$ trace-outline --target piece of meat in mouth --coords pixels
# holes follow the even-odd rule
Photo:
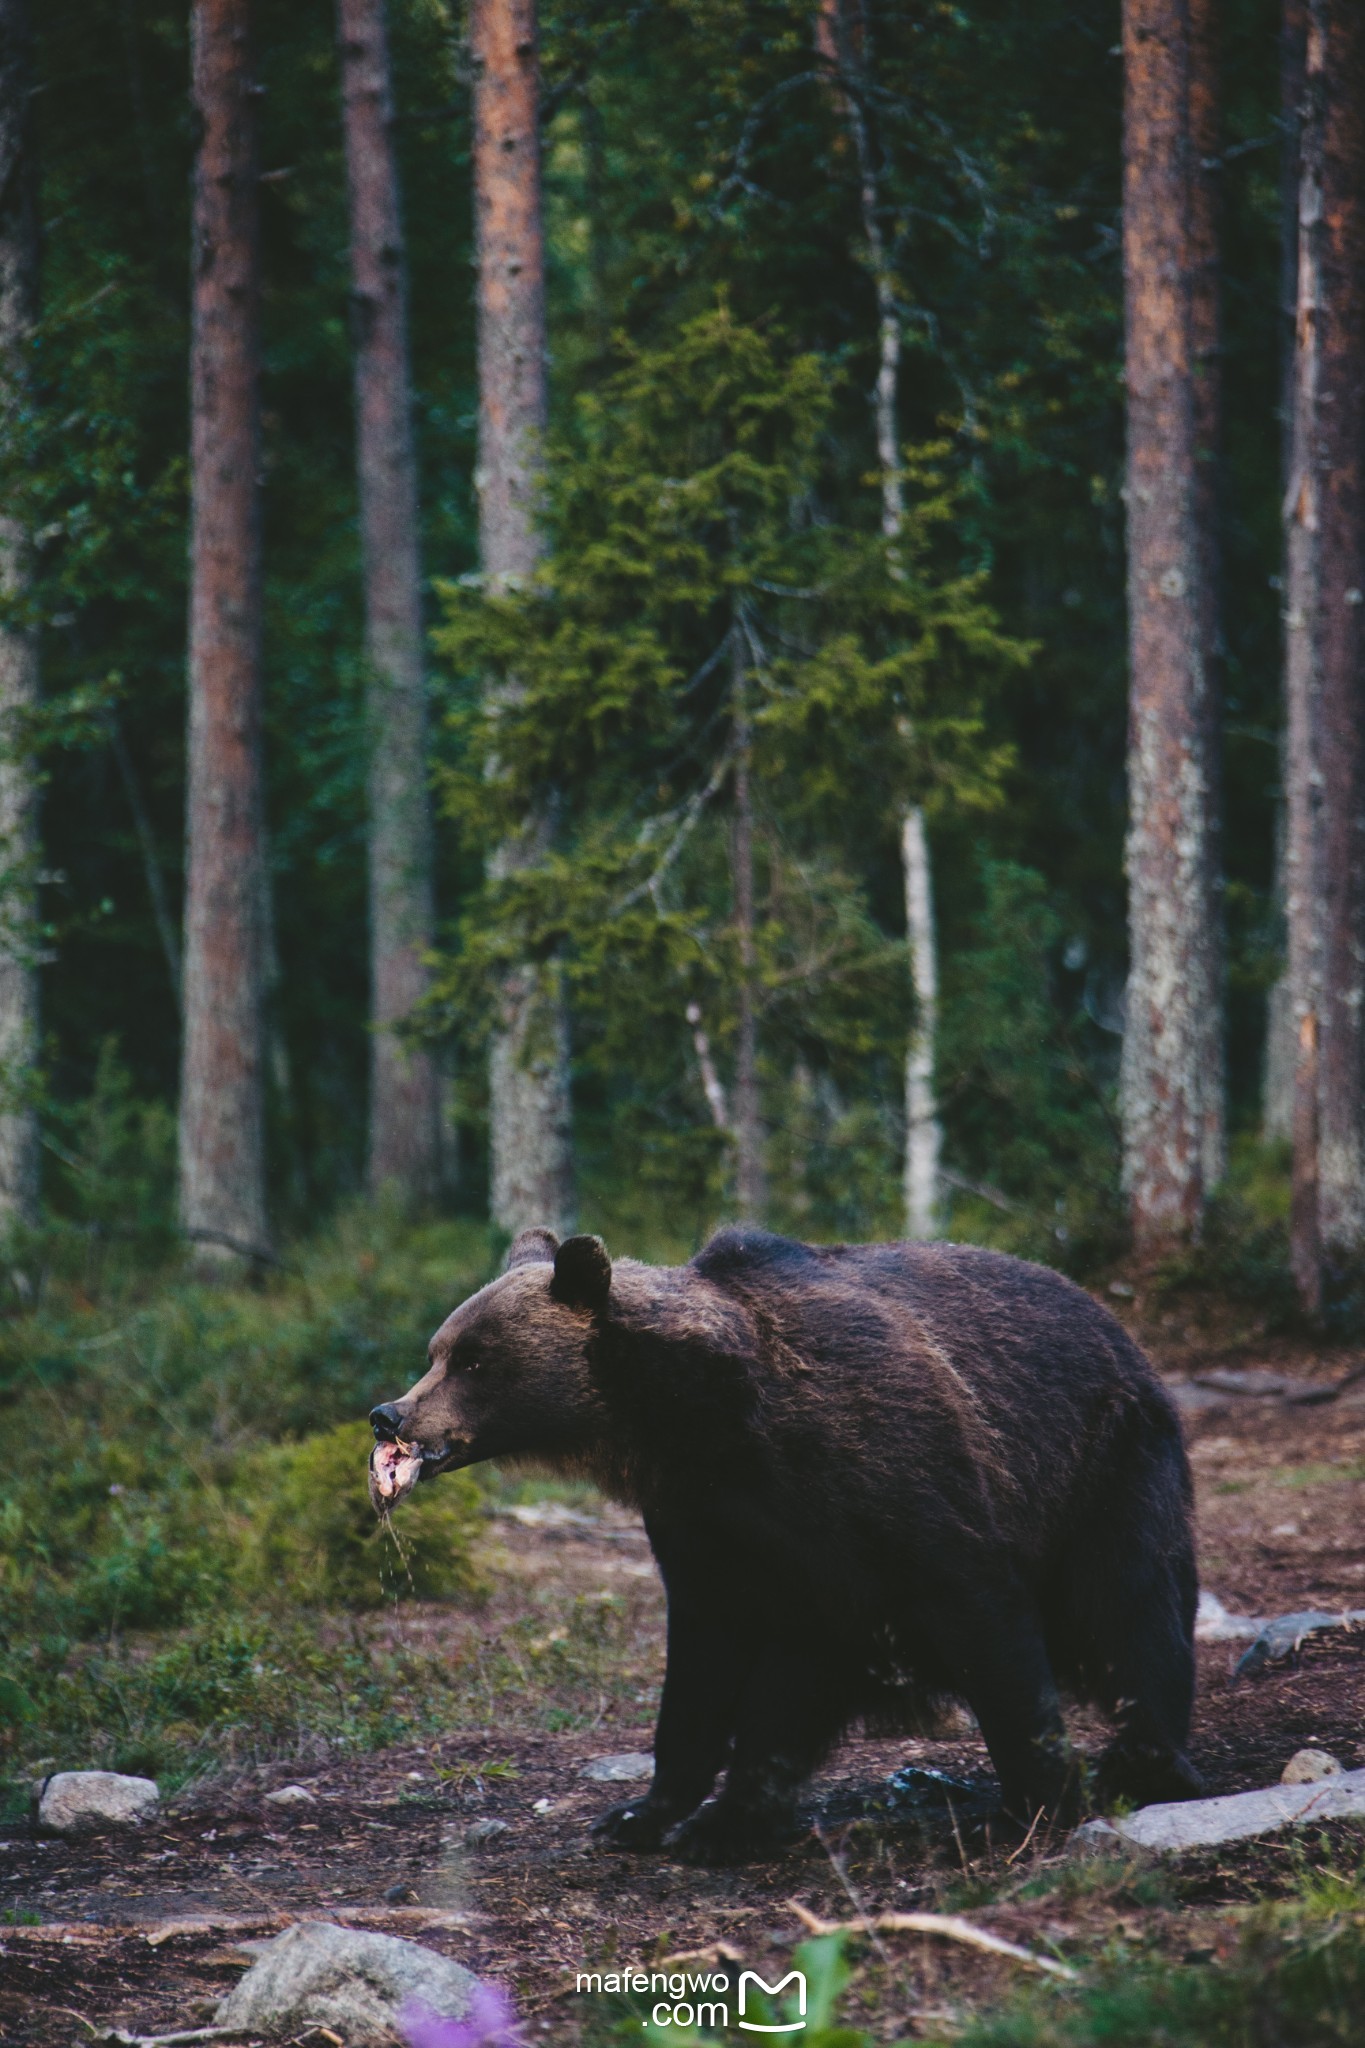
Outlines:
[[[376,1443],[370,1457],[371,1490],[377,1506],[390,1509],[409,1492],[419,1479],[424,1462],[421,1449],[396,1438]]]

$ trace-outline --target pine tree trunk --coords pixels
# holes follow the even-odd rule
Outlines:
[[[757,1010],[758,1006],[751,772],[752,736],[748,710],[744,635],[738,620],[731,633],[732,689],[735,758],[732,833],[732,895],[739,956],[739,1007],[737,1052],[733,1102],[737,1209],[743,1220],[761,1222],[765,1214],[767,1193],[757,1056]]]
[[[479,455],[478,481],[481,560],[489,589],[514,587],[532,576],[544,546],[539,526],[542,448],[547,412],[543,231],[538,128],[538,67],[534,0],[471,0],[470,40],[474,71],[474,172],[478,269]],[[504,976],[490,1058],[490,1124],[493,1220],[510,1234],[540,1223],[561,1231],[572,1227],[574,1204],[568,1029],[562,986],[552,966],[538,970],[529,962]],[[548,796],[516,836],[499,847],[489,863],[495,881],[541,859],[551,839],[554,812]]]
[[[1203,1130],[1201,1171],[1206,1194],[1224,1179],[1227,1165],[1224,1006],[1224,950],[1221,743],[1223,680],[1220,459],[1222,410],[1220,268],[1220,66],[1217,0],[1187,0],[1189,41],[1190,211],[1190,293],[1195,451],[1195,516],[1201,555],[1202,642],[1205,694],[1204,748],[1207,832],[1205,865],[1206,921],[1211,996],[1202,1019]]]
[[[1357,1252],[1365,1238],[1365,1084],[1362,1010],[1365,1002],[1365,738],[1359,701],[1365,576],[1365,19],[1354,0],[1309,0],[1299,192],[1299,247],[1292,452],[1287,500],[1288,919],[1290,975],[1297,1035],[1294,1100],[1291,1262],[1301,1298],[1311,1313],[1321,1308],[1326,1267]]]
[[[39,1031],[38,928],[37,911],[38,805],[36,776],[23,726],[37,705],[40,686],[36,632],[20,623],[0,625],[0,924],[0,1232],[36,1219],[38,1196],[38,1120],[34,1092]],[[0,0],[0,159],[6,170],[0,189],[0,422],[13,423],[24,403],[27,344],[38,310],[38,248],[35,169],[31,128],[31,36],[26,0]],[[29,539],[17,518],[0,512],[0,596],[21,604],[30,581]]]
[[[1282,494],[1287,497],[1292,460],[1295,374],[1295,338],[1298,273],[1299,136],[1304,86],[1307,0],[1283,0],[1280,42],[1281,151],[1280,172],[1280,401]],[[1292,1139],[1296,1041],[1293,994],[1287,962],[1268,993],[1262,1078],[1262,1135],[1265,1140],[1287,1142]],[[1280,745],[1280,789],[1275,819],[1274,895],[1278,925],[1285,931],[1288,889],[1287,744],[1283,734]]]
[[[388,1187],[410,1204],[434,1200],[440,1176],[440,1098],[437,1060],[429,1050],[405,1045],[394,1028],[410,1017],[430,987],[426,958],[434,939],[431,818],[428,792],[417,477],[411,412],[406,263],[393,135],[393,112],[384,0],[338,0],[338,32],[350,213],[357,470],[365,593],[369,767],[369,861],[371,1066],[368,1176],[372,1193]]]
[[[1203,1215],[1209,1130],[1221,1107],[1209,1100],[1221,1074],[1221,1025],[1216,1069],[1210,1073],[1211,1018],[1218,1018],[1218,950],[1212,912],[1207,644],[1206,553],[1200,535],[1199,439],[1194,392],[1197,342],[1193,303],[1191,56],[1183,0],[1124,0],[1124,240],[1128,431],[1127,508],[1130,686],[1128,882],[1130,965],[1121,1086],[1125,1182],[1135,1240],[1145,1249],[1198,1233]]]
[[[186,906],[183,963],[184,1018],[180,1115],[180,1208],[182,1225],[211,1263],[266,1244],[263,1079],[260,661],[258,168],[249,0],[195,0],[192,21],[193,99],[199,127],[193,194],[191,390],[191,524]]]
[[[938,1191],[942,1135],[934,1089],[937,1012],[937,964],[930,854],[921,811],[912,805],[902,818],[901,847],[908,942],[917,1014],[907,1045],[905,1084],[905,1148],[903,1166],[906,1232],[912,1239],[937,1236],[939,1229]],[[878,369],[874,392],[874,419],[882,498],[882,532],[894,548],[904,528],[904,501],[898,403],[902,332],[893,278],[881,229],[876,158],[865,109],[856,93],[837,90],[836,99],[852,137],[858,168],[862,228],[876,295],[878,318]],[[844,0],[821,0],[815,23],[817,52],[834,74],[864,82],[866,67],[865,24],[848,22]]]

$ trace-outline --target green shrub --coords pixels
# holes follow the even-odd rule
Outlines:
[[[296,1444],[270,1447],[247,1461],[235,1504],[250,1517],[239,1573],[244,1585],[263,1596],[275,1592],[296,1603],[363,1609],[403,1595],[431,1599],[468,1595],[479,1589],[471,1555],[479,1518],[480,1492],[471,1475],[461,1471],[419,1488],[394,1522],[379,1522],[369,1501],[365,1474],[371,1435],[362,1423],[346,1423]]]

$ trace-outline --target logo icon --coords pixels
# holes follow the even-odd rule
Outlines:
[[[738,1983],[738,2025],[741,2029],[762,2034],[779,2035],[790,2034],[804,2029],[806,2024],[806,1981],[803,1971],[793,1970],[776,1983],[770,1985],[754,1971],[745,1969],[741,1974]],[[774,1998],[792,1984],[796,1986],[796,2006],[800,2017],[784,2022],[759,2021],[745,2018],[746,1998],[751,1987],[770,1998]]]

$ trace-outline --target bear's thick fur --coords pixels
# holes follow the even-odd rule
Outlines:
[[[429,1370],[404,1398],[376,1409],[371,1490],[387,1508],[420,1477],[493,1457],[528,1457],[584,1475],[642,1512],[668,1597],[667,1663],[650,1792],[608,1813],[598,1827],[622,1847],[671,1846],[690,1860],[729,1860],[754,1852],[787,1825],[797,1789],[844,1729],[861,1716],[885,1718],[910,1691],[961,1697],[977,1716],[1010,1812],[1024,1822],[1075,1806],[1076,1790],[1057,1687],[1098,1703],[1117,1725],[1099,1784],[1141,1797],[1178,1797],[1198,1788],[1184,1752],[1191,1710],[1195,1589],[1189,1474],[1177,1417],[1142,1353],[1114,1318],[1077,1286],[1047,1269],[969,1246],[909,1243],[817,1248],[741,1227],[723,1231],[681,1269],[610,1261],[599,1239],[528,1232],[510,1250],[507,1272],[458,1307],[432,1339]],[[727,1765],[721,1796],[703,1805]]]

